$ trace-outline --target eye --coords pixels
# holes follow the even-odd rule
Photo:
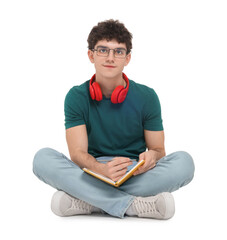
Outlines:
[[[124,53],[124,51],[120,49],[117,49],[116,52],[116,54],[121,55],[125,54]]]
[[[105,48],[99,48],[98,51],[100,53],[106,53],[107,51],[107,49]]]
[[[126,55],[126,50],[121,48],[117,49],[115,49],[115,56],[120,57],[125,57]]]

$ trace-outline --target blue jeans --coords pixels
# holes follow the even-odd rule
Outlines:
[[[120,186],[121,187],[116,188],[87,174],[78,166],[64,155],[56,150],[49,148],[43,148],[36,153],[33,163],[33,172],[39,179],[57,189],[61,190],[94,206],[103,210],[109,214],[116,217],[123,218],[126,211],[136,196],[141,196],[143,197],[156,195],[162,192],[172,192],[189,183],[192,179],[194,175],[194,165],[192,157],[188,153],[181,151],[173,153],[164,157],[159,160],[154,168],[142,174],[132,177]],[[97,161],[103,162],[104,158],[107,162],[114,157],[103,157],[97,158]]]

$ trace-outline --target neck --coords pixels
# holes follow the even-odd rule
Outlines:
[[[96,78],[95,81],[100,85],[102,92],[102,93],[106,98],[110,98],[112,94],[112,93],[117,86],[122,86],[126,87],[126,83],[124,79],[123,80],[122,72],[120,75],[113,77],[115,78],[110,78],[102,76],[103,75],[96,74]]]

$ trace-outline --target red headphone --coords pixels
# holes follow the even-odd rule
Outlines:
[[[115,104],[120,103],[121,103],[125,100],[129,87],[129,81],[127,77],[124,73],[122,73],[123,77],[126,82],[126,88],[125,88],[122,86],[117,86],[112,93],[111,98],[111,102]],[[93,100],[100,101],[102,100],[102,92],[100,86],[97,82],[94,82],[95,78],[95,74],[94,74],[91,79],[89,85],[89,89],[91,97]]]

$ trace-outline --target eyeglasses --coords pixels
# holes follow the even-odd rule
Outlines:
[[[106,57],[109,56],[110,50],[113,50],[114,56],[114,57],[119,58],[125,58],[127,54],[127,50],[123,48],[119,48],[111,49],[107,47],[99,46],[95,49],[93,49],[93,51],[97,51],[97,55],[102,57]]]

